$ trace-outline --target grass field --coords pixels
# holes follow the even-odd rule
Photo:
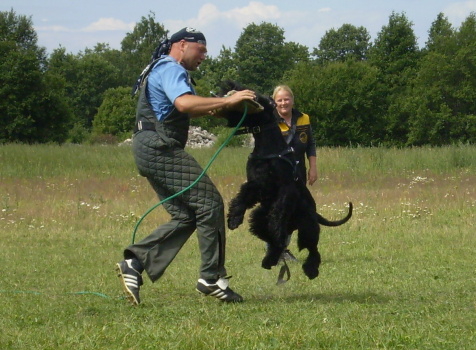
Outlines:
[[[332,220],[344,216],[347,201],[354,202],[354,215],[350,222],[338,228],[322,228],[320,247],[323,260],[320,277],[310,282],[304,275],[299,264],[291,264],[291,281],[276,287],[277,269],[269,271],[259,267],[265,245],[249,234],[246,225],[228,233],[227,268],[232,276],[231,286],[247,300],[243,304],[229,305],[201,296],[194,290],[198,274],[199,258],[195,235],[190,239],[162,279],[154,285],[146,279],[141,295],[143,303],[135,309],[124,301],[113,265],[122,258],[122,249],[130,243],[135,223],[157,200],[147,182],[137,174],[129,148],[108,146],[42,146],[0,145],[0,349],[378,349],[476,349],[476,146],[401,149],[357,148],[318,149],[319,180],[311,188],[321,214]],[[244,166],[249,150],[225,148],[208,171],[228,204],[244,180]],[[139,239],[169,217],[160,206],[143,220],[137,234]],[[204,166],[213,154],[213,150],[191,150]],[[306,252],[298,252],[294,240],[290,248],[302,261]]]

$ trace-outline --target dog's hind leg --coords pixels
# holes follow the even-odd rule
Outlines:
[[[297,220],[301,220],[301,218],[296,216],[296,204],[299,200],[298,193],[296,192],[292,183],[289,183],[285,186],[281,186],[278,191],[275,201],[271,204],[268,223],[269,229],[274,235],[279,242],[279,245],[283,245],[285,247],[288,240],[288,237],[293,231],[292,227]]]
[[[321,258],[320,254],[317,249],[317,247],[313,247],[315,248],[309,250],[309,254],[304,263],[302,266],[304,272],[309,279],[313,279],[319,276],[319,267],[321,262]]]
[[[298,225],[298,244],[299,250],[307,249],[309,253],[302,267],[304,272],[309,279],[315,279],[319,274],[319,268],[321,261],[321,257],[318,248],[320,229],[316,213],[309,210],[301,213],[301,219]]]
[[[268,269],[278,264],[280,257],[287,246],[289,235],[292,234],[292,225],[291,223],[297,200],[297,192],[295,192],[291,182],[287,184],[289,185],[280,187],[274,201],[268,204],[269,212],[264,219],[265,221],[262,225],[266,227],[262,229],[269,235],[269,239],[265,240],[269,243],[266,255],[263,259],[262,263],[262,267]]]
[[[259,188],[254,182],[247,182],[241,185],[239,193],[233,198],[230,204],[227,216],[228,228],[232,230],[238,228],[243,222],[244,217],[246,210],[254,206],[258,202]]]
[[[285,248],[285,246],[281,244],[278,238],[269,228],[269,207],[261,205],[251,212],[249,221],[250,223],[250,230],[252,234],[267,243],[267,247],[266,254],[262,261],[262,267],[266,269],[271,269],[271,267],[277,265],[282,252]]]
[[[270,244],[267,249],[265,257],[263,258],[261,266],[266,269],[271,269],[271,267],[276,266],[278,263],[284,249],[284,246],[283,248],[279,248]]]

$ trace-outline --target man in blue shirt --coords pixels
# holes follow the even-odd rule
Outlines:
[[[202,168],[193,157],[184,150],[187,139],[190,118],[209,115],[210,111],[222,108],[232,108],[244,102],[255,98],[254,92],[249,90],[239,91],[228,97],[202,97],[196,95],[188,71],[195,71],[206,57],[207,50],[205,37],[202,33],[192,28],[183,28],[162,44],[166,51],[155,64],[141,82],[136,117],[136,125],[133,143],[134,156],[139,173],[147,179],[161,200],[171,197],[194,183],[202,172]],[[197,234],[201,256],[200,277],[195,288],[202,294],[212,296],[226,302],[240,302],[244,299],[229,287],[225,264],[225,219],[223,199],[217,189],[208,176],[204,175],[194,186],[180,195],[166,201],[163,205],[171,216],[171,221],[160,226],[144,239],[127,247],[124,252],[124,260],[118,263],[116,268],[128,300],[134,305],[140,304],[139,290],[142,283],[141,273],[145,270],[152,282],[157,281],[195,230]]]

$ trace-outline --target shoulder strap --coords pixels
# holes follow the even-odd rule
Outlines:
[[[156,66],[158,62],[164,58],[165,57],[159,57],[146,66],[138,78],[132,90],[132,96],[134,96],[139,91],[142,84],[145,79],[150,73],[152,69]]]
[[[296,130],[296,123],[293,123],[290,129],[288,134],[285,139],[286,143],[289,145],[295,134]]]
[[[157,63],[163,58],[163,55],[167,55],[170,51],[171,43],[169,39],[165,39],[159,44],[152,55],[150,62],[145,68],[142,72],[134,85],[132,89],[132,97],[139,91],[142,84],[144,80]]]

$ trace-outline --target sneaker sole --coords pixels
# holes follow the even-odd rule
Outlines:
[[[219,296],[216,292],[208,290],[200,290],[197,285],[196,290],[196,291],[200,293],[203,297],[212,297],[222,302],[227,303],[240,303],[244,301],[243,298],[231,300],[223,299]]]
[[[138,306],[139,304],[138,300],[136,299],[134,295],[129,289],[125,282],[125,280],[119,263],[116,264],[116,269],[117,275],[120,279],[121,280],[121,284],[127,300],[134,306]]]
[[[196,291],[200,293],[201,296],[206,297],[211,297],[222,302],[223,303],[241,303],[245,301],[241,298],[241,299],[232,300],[222,299],[211,293],[210,294],[206,294],[198,289],[196,287]]]

